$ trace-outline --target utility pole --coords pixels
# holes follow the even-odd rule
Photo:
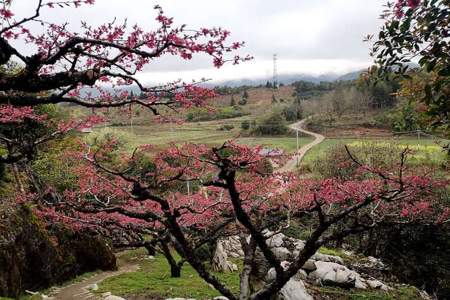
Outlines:
[[[296,133],[296,150],[297,148],[296,153],[296,165],[298,169],[299,165],[299,131],[297,128]]]
[[[277,54],[274,54],[273,57],[273,89],[277,89],[278,87],[278,70],[277,63],[278,57],[277,59]]]
[[[417,130],[418,145],[418,149],[417,150],[421,149],[420,148],[420,130]]]

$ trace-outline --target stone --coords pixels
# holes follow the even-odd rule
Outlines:
[[[272,248],[272,250],[276,257],[280,260],[287,260],[291,258],[291,252],[287,249],[283,247],[275,247],[277,248]]]
[[[294,277],[290,279],[280,291],[273,299],[276,300],[314,300],[308,293],[300,277],[306,278],[306,274],[302,269]],[[276,272],[274,268],[271,268],[268,272],[265,278],[265,282],[272,282],[276,277]],[[288,261],[284,261],[280,264],[285,270],[289,267],[290,263]]]
[[[224,249],[222,242],[220,239],[217,243],[215,252],[213,258],[212,263],[212,267],[214,271],[227,273],[235,271],[235,269],[232,263],[228,261],[228,256]]]
[[[307,274],[304,270],[301,269],[301,271],[300,269],[294,277],[295,279],[300,280],[306,280],[308,275]]]
[[[379,289],[384,291],[388,291],[389,289],[389,287],[380,281],[378,280],[366,280],[367,285],[372,289]]]
[[[106,293],[102,293],[101,295],[104,299],[105,298],[112,295],[112,293],[110,292],[104,292]]]
[[[234,271],[238,271],[238,267],[236,263],[235,265],[233,262],[232,266],[232,270]]]
[[[317,268],[315,264],[315,261],[311,259],[310,259],[306,261],[302,268],[302,269],[307,271],[310,272],[315,271]]]
[[[295,280],[291,278],[274,298],[276,300],[313,300],[313,296],[309,295],[302,281],[296,280]]]
[[[364,279],[356,272],[351,270],[344,266],[337,263],[332,262],[316,261],[315,264],[317,268],[315,271],[311,272],[308,276],[310,279],[314,280],[319,284],[349,288],[356,287],[354,288],[365,289],[368,287],[367,286]]]
[[[237,236],[231,236],[225,239],[221,239],[220,241],[224,250],[230,258],[231,257],[236,258],[240,258],[244,257],[244,253],[242,247],[239,236],[235,235]]]
[[[92,284],[88,286],[87,287],[88,290],[97,291],[99,288],[97,284],[95,283],[93,284]]]
[[[294,245],[295,249],[299,251],[303,250],[304,246],[305,246],[305,242],[301,240],[295,240]]]
[[[118,296],[112,295],[108,295],[110,296],[105,297],[104,300],[125,300],[127,299]]]
[[[331,262],[343,265],[344,263],[343,259],[341,257],[337,256],[328,255],[319,253],[317,253],[312,256],[312,258],[313,260],[325,262]]]
[[[266,244],[271,248],[275,248],[282,247],[284,243],[285,235],[281,233],[277,233],[279,234],[276,234],[266,240]]]
[[[213,298],[213,300],[230,300],[226,297],[222,296],[218,296],[218,297]]]

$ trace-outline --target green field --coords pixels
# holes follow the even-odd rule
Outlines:
[[[355,139],[351,138],[345,139],[328,139],[316,146],[306,154],[302,162],[302,165],[310,164],[322,156],[326,154],[326,151],[337,145],[346,145],[353,147],[360,145],[363,143],[373,143],[381,145],[389,144],[395,147],[398,147],[398,154],[406,147],[409,147],[413,152],[412,156],[410,157],[411,161],[421,162],[426,161],[433,163],[439,163],[445,161],[446,155],[442,148],[435,140],[427,139],[400,138],[382,139],[377,138],[371,139],[367,138],[363,139]]]
[[[296,147],[296,140],[295,136],[289,137],[284,136],[278,137],[241,137],[239,124],[235,119],[232,123],[235,127],[233,130],[220,130],[224,124],[231,124],[226,121],[221,121],[194,123],[185,123],[181,125],[171,124],[160,124],[149,126],[114,126],[102,128],[97,128],[93,133],[89,134],[88,139],[92,140],[96,137],[103,136],[106,134],[112,134],[124,142],[124,146],[130,151],[143,144],[152,144],[158,149],[162,149],[172,144],[195,143],[206,144],[212,146],[217,146],[229,140],[235,140],[239,143],[246,144],[250,146],[262,145],[269,147],[280,148],[289,152],[295,151]],[[300,147],[305,144],[310,142],[313,138],[305,137],[301,137],[299,145]]]

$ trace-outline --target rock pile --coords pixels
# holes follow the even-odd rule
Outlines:
[[[362,275],[356,271],[349,268],[341,257],[337,256],[315,253],[304,265],[297,275],[292,278],[280,292],[277,299],[292,300],[308,300],[313,298],[307,292],[303,280],[311,284],[341,287],[345,288],[372,289],[388,290],[389,287],[377,279]],[[272,250],[278,259],[282,261],[283,268],[287,268],[292,260],[296,258],[305,245],[304,241],[292,238],[280,233],[274,233],[267,231],[264,233],[267,238],[266,243]],[[217,243],[217,247],[215,255],[217,270],[221,270],[229,272],[233,270],[231,262],[228,261],[228,257],[243,257],[243,253],[239,238],[236,236],[221,240]],[[256,289],[275,279],[275,270],[270,268],[261,252],[257,250],[255,261],[254,271],[255,275],[252,284]],[[383,265],[380,261],[374,258],[370,258],[370,263],[381,268]]]

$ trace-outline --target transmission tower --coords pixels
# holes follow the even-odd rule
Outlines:
[[[278,78],[277,63],[278,57],[277,59],[277,54],[274,54],[273,57],[273,85],[274,89],[278,88]]]

